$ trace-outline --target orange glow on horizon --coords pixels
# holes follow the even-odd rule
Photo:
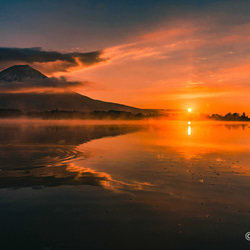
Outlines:
[[[245,113],[250,116],[249,89],[250,66],[249,61],[250,56],[249,49],[249,37],[246,31],[250,29],[250,24],[240,24],[230,28],[224,32],[217,31],[213,37],[209,32],[204,32],[204,28],[199,19],[173,22],[167,26],[163,24],[138,36],[131,37],[127,42],[104,48],[100,56],[100,61],[90,65],[84,64],[76,56],[74,64],[66,61],[44,62],[36,62],[32,65],[43,73],[56,77],[64,76],[69,81],[83,82],[83,85],[71,90],[94,99],[123,104],[139,108],[152,109],[186,109],[189,105],[193,107],[196,113],[211,114],[215,113],[224,115],[229,112]],[[206,30],[214,29],[214,23],[206,23]]]

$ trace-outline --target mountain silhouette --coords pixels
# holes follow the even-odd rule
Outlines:
[[[55,109],[69,111],[93,112],[94,111],[107,111],[112,110],[125,111],[135,113],[139,113],[145,111],[140,109],[120,104],[105,102],[97,100],[92,99],[86,96],[73,92],[67,92],[65,93],[0,93],[0,109],[18,109],[24,112],[34,111],[38,111],[55,110]]]
[[[22,82],[46,79],[49,78],[40,72],[34,69],[28,65],[15,65],[13,66],[8,68],[0,72],[0,81],[11,82]]]
[[[12,92],[4,93],[0,93],[0,109],[18,109],[24,112],[37,111],[57,110],[74,111],[88,112],[99,111],[106,111],[113,110],[130,112],[135,113],[149,113],[154,111],[152,110],[148,110],[140,109],[125,105],[97,100],[92,99],[86,96],[70,91],[67,92],[59,93],[52,92],[52,93],[45,92],[41,93],[28,92],[10,93]],[[0,72],[0,82],[4,82],[5,85],[9,84],[10,86],[14,82],[19,82],[24,84],[29,81],[35,85],[36,80],[41,84],[42,80],[50,79],[40,72],[34,69],[28,65],[15,65]]]

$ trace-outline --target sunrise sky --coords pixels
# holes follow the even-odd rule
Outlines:
[[[141,108],[177,108],[186,109],[190,106],[194,112],[210,113],[245,112],[250,116],[250,14],[250,1],[180,0],[173,1],[163,0],[101,0],[45,0],[41,1],[27,0],[2,0],[0,6],[0,71],[15,64],[28,64],[48,76],[58,77],[63,76],[70,81],[82,82],[73,90],[95,99],[120,103]]]

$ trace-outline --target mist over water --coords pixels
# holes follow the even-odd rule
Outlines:
[[[0,238],[3,249],[178,249],[249,249],[249,244],[244,235],[249,231],[250,207],[249,197],[250,185],[250,123],[157,121],[120,122],[76,121],[15,121],[1,120],[0,125],[0,217],[1,221]]]

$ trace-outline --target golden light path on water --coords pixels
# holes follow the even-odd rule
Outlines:
[[[156,180],[151,181],[153,177],[146,179],[141,179],[140,172],[135,172],[134,168],[141,162],[145,165],[150,165],[156,171],[155,166],[164,165],[168,170],[174,161],[177,167],[174,172],[175,175],[181,175],[183,171],[189,171],[190,165],[201,164],[203,175],[211,175],[211,160],[215,163],[215,168],[219,168],[222,171],[234,173],[236,169],[242,174],[249,174],[249,164],[246,160],[246,153],[250,148],[248,143],[249,133],[249,129],[247,124],[239,124],[203,122],[187,122],[168,121],[164,122],[158,122],[149,124],[141,131],[126,135],[122,135],[114,138],[109,138],[97,140],[77,146],[77,151],[90,151],[91,157],[84,161],[84,166],[80,159],[73,159],[74,166],[78,166],[79,170],[87,165],[91,169],[98,172],[105,172],[109,174],[109,188],[115,183],[116,189],[119,182],[131,187],[135,186],[139,184],[142,188],[145,186],[150,186],[154,188]],[[243,159],[236,159],[241,163],[236,164],[228,163],[233,156]],[[126,173],[131,171],[135,173],[132,178],[126,178]]]
[[[151,121],[144,122],[129,122],[125,124],[110,122],[103,125],[99,122],[92,121],[87,123],[75,122],[66,126],[62,121],[55,124],[51,123],[20,123],[7,131],[3,126],[2,131],[3,144],[2,151],[5,155],[10,146],[6,147],[5,138],[14,138],[16,144],[15,149],[16,155],[21,155],[25,163],[25,157],[31,157],[30,147],[37,151],[42,150],[41,159],[36,159],[36,164],[45,164],[45,167],[30,169],[27,174],[20,172],[2,169],[1,175],[6,177],[23,175],[40,177],[53,176],[58,179],[67,177],[73,178],[70,183],[79,185],[87,180],[94,179],[103,186],[117,191],[137,189],[142,190],[155,190],[161,186],[161,192],[168,189],[160,183],[156,176],[161,174],[161,178],[169,178],[168,172],[179,178],[188,178],[196,176],[199,171],[201,176],[198,181],[206,179],[211,182],[218,171],[232,175],[230,179],[236,179],[240,176],[250,176],[248,153],[250,149],[249,141],[250,135],[248,123],[211,122],[179,121]],[[152,175],[141,175],[142,171],[156,172]],[[5,158],[3,162],[14,162],[14,158]],[[35,139],[43,138],[39,145]],[[40,156],[34,150],[34,157]],[[23,146],[24,141],[28,142],[27,146]],[[19,139],[21,143],[19,148],[17,143]],[[12,133],[6,137],[6,132]],[[57,157],[52,155],[60,153]]]
[[[12,227],[18,230],[15,225],[21,225],[20,231],[43,227],[42,231],[54,236],[53,232],[60,232],[56,238],[56,242],[61,242],[70,235],[72,239],[80,232],[79,241],[88,242],[90,247],[96,239],[96,234],[101,236],[108,231],[102,241],[107,245],[125,233],[126,239],[139,234],[142,240],[136,241],[139,245],[148,240],[144,245],[153,244],[152,249],[160,249],[164,246],[188,245],[192,241],[196,249],[204,249],[197,240],[197,234],[202,242],[207,242],[214,247],[217,238],[223,239],[225,234],[229,235],[229,247],[235,239],[238,247],[249,227],[250,211],[249,191],[250,175],[250,129],[249,123],[209,122],[166,121],[151,121],[144,122],[129,122],[125,124],[113,122],[73,122],[42,122],[7,124],[0,123],[1,154],[0,169],[0,190],[1,194],[0,211],[8,220],[4,221],[6,228],[10,221],[16,221],[21,218],[26,218],[19,223],[11,223]],[[12,210],[8,205],[12,198]],[[66,231],[67,237],[60,237]],[[88,237],[82,237],[82,232],[88,235]],[[95,224],[94,230],[88,230]],[[121,243],[119,239],[116,247]],[[87,241],[91,236],[93,240]],[[62,220],[63,224],[57,223]]]
[[[188,135],[191,135],[191,126],[188,126]]]

